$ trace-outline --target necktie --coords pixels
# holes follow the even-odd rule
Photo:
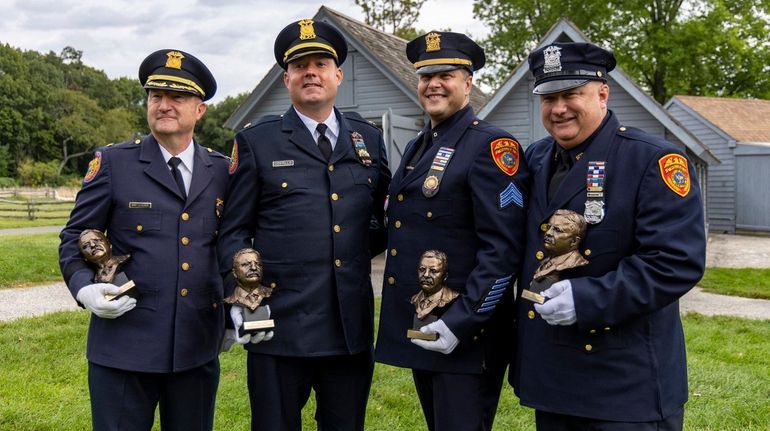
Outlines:
[[[570,157],[567,151],[561,148],[557,148],[555,156],[556,167],[550,181],[548,191],[548,198],[549,202],[555,195],[561,184],[571,168],[571,162]]]
[[[187,199],[186,189],[183,180],[182,175],[178,167],[181,162],[181,159],[177,157],[171,157],[168,162],[172,169],[171,170],[172,175],[178,187],[180,192],[185,200]]]
[[[412,171],[421,158],[424,153],[432,146],[432,140],[430,132],[424,134],[422,140],[417,148],[413,154],[411,159],[405,166],[405,175]]]
[[[320,135],[318,139],[318,146],[322,154],[328,162],[332,153],[332,149],[331,142],[325,134],[328,127],[325,123],[319,123],[316,129]]]

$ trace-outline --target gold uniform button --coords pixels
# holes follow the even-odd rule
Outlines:
[[[139,223],[136,227],[136,230],[139,232],[143,231],[143,226],[140,224]]]
[[[608,332],[612,329],[609,327],[605,327],[604,330],[606,332]]]
[[[587,249],[584,251],[584,255],[586,256],[590,256],[592,252],[591,249]]]
[[[182,290],[181,288],[180,294],[182,297],[186,297],[188,294],[188,289],[184,288]]]
[[[188,213],[184,212],[183,214],[182,212],[181,218],[184,222],[185,221],[189,220],[190,217]]]
[[[475,341],[479,340],[478,339],[478,336],[474,336],[473,339]]]
[[[334,224],[333,229],[335,233],[339,233],[341,231],[341,227],[339,225],[335,225]]]
[[[480,334],[483,334],[484,332],[484,328],[480,329]]]
[[[182,237],[181,240],[182,245],[188,245],[190,241],[188,237]]]
[[[188,271],[190,267],[190,264],[186,262],[184,262],[183,264],[182,262],[181,269],[184,271]]]
[[[597,332],[595,331],[597,330],[593,329],[589,331],[590,334],[594,334]]]
[[[431,211],[428,211],[426,214],[427,218],[432,218],[433,214]]]
[[[535,255],[535,256],[538,260],[542,260],[544,257],[544,253],[541,251],[537,251]]]
[[[333,172],[335,168],[334,169],[334,165],[330,165],[332,164],[328,165],[328,171]]]
[[[275,282],[271,282],[269,286],[274,289],[277,286]]]
[[[395,228],[399,229],[400,228],[402,224],[400,220],[396,220],[394,224]]]
[[[591,352],[593,348],[592,345],[588,344],[586,346],[585,344],[585,348],[586,352]]]
[[[389,285],[394,285],[395,283],[395,278],[391,276],[387,279]]]
[[[339,195],[337,193],[333,193],[331,194],[331,198],[333,201],[337,201],[339,199]]]
[[[397,200],[400,202],[403,202],[404,198],[403,194],[398,194],[397,196]]]
[[[548,229],[548,224],[546,223],[544,223],[540,225],[540,230],[544,232],[546,232]]]
[[[335,262],[334,263],[336,267],[341,267],[342,265],[342,261],[339,259],[335,259]]]
[[[397,254],[397,250],[395,249],[391,249],[390,254],[395,257]]]
[[[368,183],[371,184],[372,184],[372,180],[371,177],[368,177]]]
[[[528,318],[531,320],[533,320],[535,317],[535,312],[533,310],[529,310],[527,314]]]
[[[621,132],[625,132],[627,129],[627,128],[623,126],[624,127],[620,127],[619,129]]]
[[[288,187],[288,183],[286,182],[282,182],[281,186],[282,188],[286,188]]]

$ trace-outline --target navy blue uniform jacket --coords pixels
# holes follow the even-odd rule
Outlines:
[[[605,161],[605,217],[599,224],[589,225],[579,250],[590,263],[561,273],[561,278],[571,281],[578,323],[568,326],[550,326],[534,310],[532,301],[518,301],[518,351],[512,382],[522,404],[544,411],[611,421],[658,421],[676,411],[687,401],[687,383],[684,339],[679,313],[678,299],[694,286],[703,274],[705,259],[704,214],[694,166],[688,161],[690,189],[683,198],[666,185],[658,162],[669,154],[684,156],[682,151],[661,139],[634,128],[621,127],[617,118],[610,112],[610,117],[573,166],[549,206],[546,197],[555,142],[550,137],[534,143],[527,149],[526,156],[533,173],[533,185],[527,221],[527,248],[521,285],[528,286],[543,254],[544,227],[555,210],[563,208],[583,214],[585,209],[587,165],[591,161]]]
[[[68,222],[61,234],[60,265],[63,276],[73,296],[84,286],[92,283],[94,273],[81,256],[78,245],[79,235],[85,229],[105,230],[115,255],[132,254],[122,269],[136,285],[141,295],[134,309],[114,320],[91,317],[87,346],[87,360],[100,365],[138,372],[175,372],[197,367],[216,358],[224,330],[223,291],[216,258],[215,245],[218,226],[217,200],[223,198],[226,189],[228,160],[225,156],[201,147],[196,143],[193,173],[187,201],[183,199],[154,137],[149,135],[138,143],[130,142],[99,149],[95,154],[101,165],[92,180],[84,183]]]
[[[276,288],[263,304],[269,305],[275,323],[274,338],[268,342],[247,345],[248,351],[284,356],[307,357],[357,353],[371,348],[373,339],[373,294],[370,277],[371,257],[384,248],[384,198],[390,178],[382,136],[379,130],[356,114],[335,112],[340,125],[339,136],[329,162],[325,160],[310,132],[292,107],[282,116],[268,116],[238,133],[219,244],[219,253],[226,289],[230,293],[234,287],[232,276],[227,272],[232,265],[232,257],[240,249],[252,246],[261,253],[263,264],[263,284]],[[353,144],[354,133],[362,139],[372,159],[368,166],[357,157]]]
[[[452,373],[481,373],[488,360],[503,361],[514,345],[512,285],[518,274],[524,243],[525,202],[528,189],[529,173],[518,143],[505,131],[477,119],[471,108],[467,107],[438,125],[434,131],[439,134],[410,174],[404,177],[404,163],[410,160],[423,134],[431,132],[428,124],[408,146],[390,187],[388,209],[388,251],[384,277],[383,296],[376,352],[376,361],[402,367]],[[429,248],[446,252],[448,259],[448,286],[460,293],[460,297],[446,307],[442,319],[459,340],[459,346],[449,355],[426,350],[411,343],[405,332],[412,327],[415,310],[409,299],[420,290],[417,272],[420,255]],[[455,152],[444,174],[437,194],[429,199],[423,195],[422,186],[437,152],[441,146],[455,146]],[[492,143],[500,139],[513,144],[516,151],[507,160],[512,171],[514,161],[517,167],[511,176],[497,166],[492,154]]]

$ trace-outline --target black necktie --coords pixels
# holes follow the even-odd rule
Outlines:
[[[412,171],[421,158],[424,153],[432,146],[431,132],[423,134],[422,140],[419,144],[412,156],[410,160],[405,166],[405,175]]]
[[[318,146],[322,154],[328,162],[332,153],[332,149],[331,142],[325,134],[328,127],[325,123],[319,123],[316,128],[320,135],[318,139]]]
[[[571,168],[571,162],[570,157],[567,151],[561,148],[557,148],[555,156],[555,161],[556,165],[549,184],[548,193],[548,198],[549,202],[555,195],[561,184]]]
[[[172,169],[171,170],[172,175],[178,187],[180,192],[185,200],[187,199],[186,191],[182,175],[178,167],[181,162],[181,159],[177,157],[171,157],[168,162]]]

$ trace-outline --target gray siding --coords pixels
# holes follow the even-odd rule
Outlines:
[[[485,120],[507,131],[513,135],[524,148],[542,136],[532,139],[533,121],[537,121],[539,125],[539,118],[534,103],[536,98],[532,93],[527,81],[521,81],[512,89],[507,98],[498,105],[495,110],[488,115]]]
[[[707,184],[705,188],[709,227],[712,232],[723,233],[735,233],[736,223],[736,172],[735,157],[727,139],[707,125],[702,119],[692,114],[677,102],[669,106],[669,113],[699,140],[709,147],[721,163],[709,166]]]

